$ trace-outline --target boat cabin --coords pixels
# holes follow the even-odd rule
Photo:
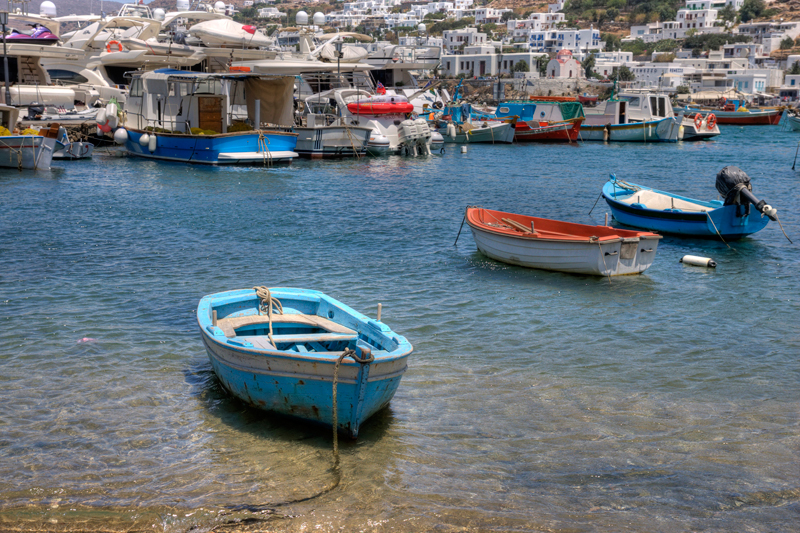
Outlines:
[[[614,125],[621,124],[656,121],[675,116],[668,96],[661,94],[643,92],[639,93],[632,92],[619,94],[616,98],[587,111],[585,124],[594,126],[610,124]]]
[[[212,134],[229,133],[232,126],[236,126],[236,131],[245,131],[247,127],[254,129],[260,129],[265,126],[289,127],[293,126],[293,96],[294,78],[289,76],[272,76],[244,73],[213,74],[171,69],[160,69],[150,72],[140,72],[133,75],[126,107],[127,115],[125,126],[138,129],[152,128],[157,131],[180,133],[195,133]]]

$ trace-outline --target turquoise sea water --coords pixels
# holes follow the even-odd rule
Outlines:
[[[800,243],[800,174],[790,170],[800,136],[774,127],[723,127],[717,142],[667,145],[579,145],[471,146],[465,155],[454,147],[432,157],[306,162],[275,168],[207,168],[98,155],[91,162],[63,162],[50,172],[0,171],[0,529],[200,531],[241,519],[250,527],[281,531],[796,531],[800,518],[800,303],[798,245],[790,245],[775,224],[729,248],[719,240],[662,239],[654,265],[643,275],[611,280],[523,269],[492,261],[478,253],[467,227],[453,247],[466,204],[579,222],[601,224],[608,209],[602,202],[588,215],[610,171],[622,179],[699,198],[715,199],[714,176],[726,164],[741,166],[753,179],[754,194],[776,207],[788,235]],[[321,290],[373,317],[382,302],[384,321],[415,344],[410,366],[390,407],[366,424],[358,441],[341,443],[342,484],[335,490],[300,504],[277,505],[316,494],[332,481],[330,431],[253,410],[227,396],[217,383],[199,337],[193,311],[203,294],[255,285],[294,286]],[[677,260],[687,253],[715,258],[716,270],[683,266]]]

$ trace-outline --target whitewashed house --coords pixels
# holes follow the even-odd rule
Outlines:
[[[573,58],[573,54],[570,50],[564,49],[557,53],[556,58],[549,61],[547,65],[547,76],[550,78],[580,78],[584,77],[581,65],[577,60]]]

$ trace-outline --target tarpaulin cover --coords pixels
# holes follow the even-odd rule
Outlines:
[[[734,204],[738,192],[743,188],[751,189],[750,180],[749,176],[742,170],[735,166],[726,166],[717,174],[715,186],[718,191],[725,199],[724,205],[730,205]]]
[[[293,125],[293,103],[294,77],[286,77],[264,78],[245,78],[245,86],[246,102],[249,119],[255,119],[255,101],[260,99],[260,122],[290,127]]]
[[[568,120],[585,116],[583,110],[583,105],[579,102],[561,102],[559,104],[562,114],[563,120]]]

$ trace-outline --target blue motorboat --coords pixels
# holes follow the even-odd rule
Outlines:
[[[197,308],[197,318],[203,341],[215,372],[223,386],[234,396],[255,407],[335,427],[342,433],[356,438],[363,422],[390,402],[407,367],[407,359],[413,349],[410,343],[381,321],[369,318],[321,292],[306,289],[257,287],[214,294],[202,298]]]
[[[613,174],[603,188],[602,194],[611,209],[614,219],[625,225],[665,233],[701,237],[721,237],[727,240],[738,239],[757,232],[766,227],[770,219],[777,220],[777,211],[765,202],[754,197],[751,190],[748,176],[738,168],[728,166],[717,175],[717,189],[726,200],[701,201],[627,182],[619,179]]]
[[[125,123],[113,136],[119,142],[124,143],[129,154],[145,158],[207,164],[270,164],[290,161],[298,156],[295,150],[298,135],[290,131],[293,125],[293,94],[294,78],[290,76],[268,76],[243,72],[215,73],[192,72],[165,68],[149,72],[134,73],[126,106]]]

